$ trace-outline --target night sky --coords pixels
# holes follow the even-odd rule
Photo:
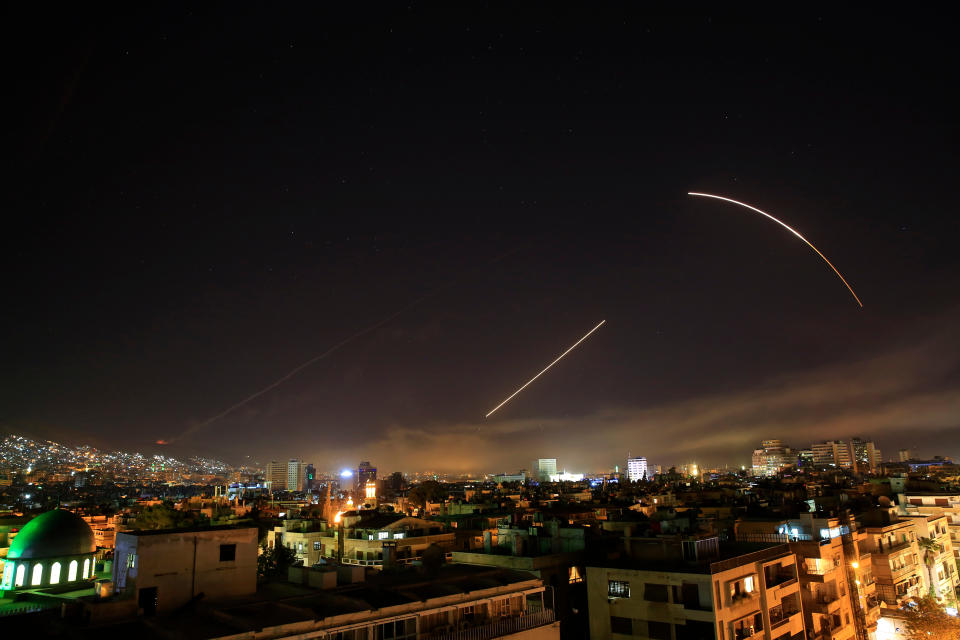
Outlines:
[[[775,437],[800,448],[822,439],[873,438],[888,459],[908,445],[922,455],[960,455],[960,275],[955,34],[942,16],[816,13],[666,14],[638,8],[444,8],[440,5],[365,4],[362,11],[301,13],[223,5],[118,14],[15,13],[8,16],[10,164],[2,241],[3,311],[0,316],[0,430],[104,447],[261,461],[298,456],[327,469],[368,459],[385,470],[515,471],[535,457],[556,457],[569,471],[599,470],[623,463],[628,451],[657,463],[745,464],[761,438]],[[795,226],[837,266],[864,302],[863,310],[818,256],[786,230],[747,209],[685,195],[701,190],[744,200]],[[603,318],[608,324],[489,420],[482,416]],[[388,319],[224,418],[197,427],[333,345]]]

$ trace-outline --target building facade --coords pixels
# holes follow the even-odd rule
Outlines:
[[[609,567],[586,567],[590,618],[590,638],[596,640],[636,636],[660,640],[697,640],[708,639],[731,640],[787,638],[800,640],[805,635],[795,556],[786,544],[707,563],[686,562],[682,557],[657,568],[638,568]]]
[[[258,534],[256,528],[222,527],[218,528],[191,530],[155,530],[117,533],[112,577],[118,597],[124,600],[135,600],[138,607],[146,614],[174,611],[202,593],[205,600],[253,594],[256,590],[256,573],[258,553]]]
[[[633,482],[649,479],[647,461],[645,457],[629,457],[627,460],[627,471],[628,479]]]

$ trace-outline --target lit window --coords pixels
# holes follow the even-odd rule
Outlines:
[[[399,533],[394,533],[393,536],[394,539],[403,539],[405,534],[402,532],[397,532]]]
[[[568,579],[570,584],[579,583],[583,581],[582,575],[579,570],[576,566],[571,566],[569,570]]]
[[[10,562],[6,562],[4,567],[4,571],[2,581],[0,581],[0,589],[9,589],[13,574],[14,570],[14,563]]]
[[[754,591],[754,576],[749,576],[744,579],[744,590],[746,593],[750,593]]]
[[[40,584],[42,580],[42,564],[38,564],[33,567],[31,582],[31,586],[35,586]]]
[[[625,598],[630,598],[630,586],[628,581],[610,580],[608,582],[608,597]]]
[[[78,561],[73,559],[68,566],[68,574],[67,581],[72,582],[77,579],[78,565]]]
[[[15,586],[18,587],[23,586],[25,577],[25,565],[20,563],[17,567],[16,571]]]
[[[82,578],[87,579],[90,574],[90,559],[88,558],[84,560]]]
[[[61,563],[55,561],[51,567],[50,580],[50,584],[58,584],[60,580],[61,567]]]
[[[382,532],[378,532],[378,539],[383,540],[383,539],[387,539],[390,537],[390,533],[385,531],[380,531]]]
[[[322,550],[322,543],[318,541],[314,541],[313,546],[314,551],[318,551]]]

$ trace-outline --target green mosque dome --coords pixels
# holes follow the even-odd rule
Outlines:
[[[12,542],[7,555],[8,560],[25,560],[72,556],[93,553],[96,549],[93,532],[88,524],[79,516],[72,512],[61,509],[56,509],[37,516],[23,527]]]

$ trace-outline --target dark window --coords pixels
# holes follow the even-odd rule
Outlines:
[[[220,544],[220,562],[236,561],[236,544]]]
[[[611,632],[621,634],[632,635],[632,620],[629,618],[614,616],[610,617]]]
[[[660,584],[646,583],[644,590],[644,599],[648,601],[659,602],[668,602],[667,585]]]
[[[713,623],[693,620],[688,619],[685,624],[676,624],[675,631],[677,640],[713,640],[715,632]]]
[[[314,550],[319,551],[322,549],[322,543],[318,541],[314,541],[313,546]]]
[[[630,596],[630,586],[628,581],[608,580],[608,597],[629,598]]]
[[[648,624],[648,637],[655,640],[671,640],[671,624],[669,623],[650,621]]]

